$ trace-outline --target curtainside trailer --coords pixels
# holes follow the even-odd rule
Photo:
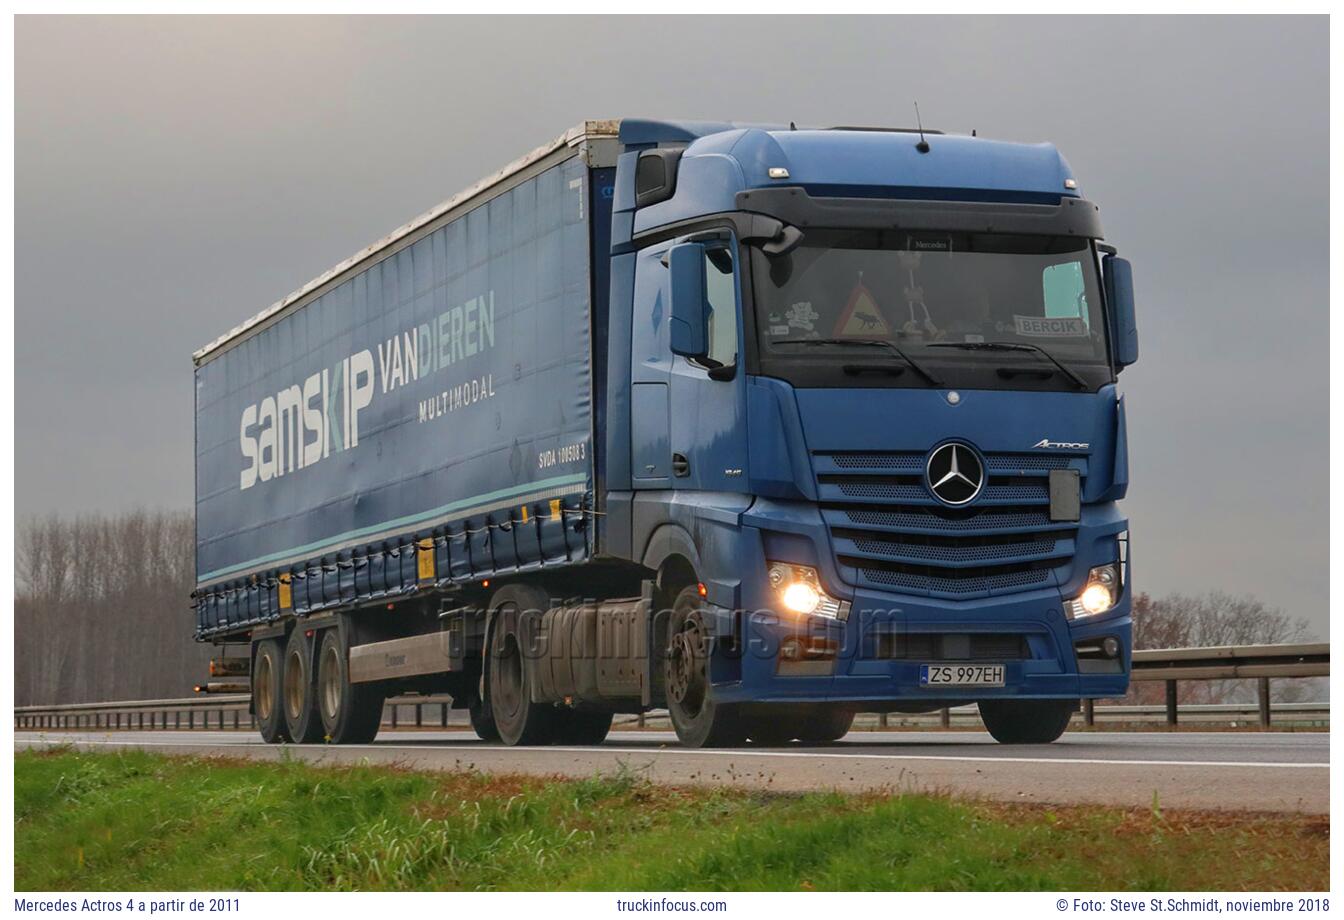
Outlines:
[[[385,698],[405,692],[448,693],[482,738],[514,744],[600,743],[617,713],[667,707],[680,740],[693,746],[839,739],[857,711],[924,711],[973,700],[999,741],[1054,741],[1079,701],[1127,691],[1131,632],[1128,524],[1116,505],[1127,489],[1126,426],[1116,375],[1138,357],[1130,267],[1102,237],[1098,213],[1055,148],[905,130],[805,129],[630,119],[586,122],[388,235],[196,353],[196,638],[220,647],[219,673],[248,674],[254,716],[266,741],[361,743],[375,738]]]

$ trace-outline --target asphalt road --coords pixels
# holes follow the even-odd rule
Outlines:
[[[324,763],[397,763],[423,769],[473,769],[547,775],[586,776],[627,765],[662,783],[727,785],[788,791],[836,789],[851,792],[872,790],[941,791],[1005,801],[1064,804],[1087,803],[1148,807],[1156,800],[1162,807],[1323,814],[1329,811],[1329,733],[1070,733],[1050,746],[997,745],[987,734],[975,732],[854,732],[837,744],[823,747],[789,746],[724,750],[689,750],[679,747],[672,732],[613,732],[602,746],[518,748],[482,743],[471,732],[447,731],[384,731],[373,746],[286,745],[289,755]],[[94,731],[15,731],[15,750],[69,743],[92,749],[137,748],[166,753],[279,759],[282,747],[264,744],[251,732],[201,731],[107,732]]]

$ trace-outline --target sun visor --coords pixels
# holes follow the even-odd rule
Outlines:
[[[799,186],[742,191],[735,196],[738,210],[765,214],[800,228],[935,230],[958,232],[1078,236],[1099,240],[1103,235],[1097,206],[1084,199],[1062,196],[1058,204],[868,198],[815,197]]]

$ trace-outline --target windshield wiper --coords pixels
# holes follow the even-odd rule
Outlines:
[[[956,348],[968,350],[1026,351],[1038,354],[1050,361],[1059,371],[1067,377],[1080,389],[1091,389],[1085,379],[1062,363],[1046,350],[1034,344],[1009,342],[940,342],[925,344],[930,348]]]
[[[774,340],[769,343],[773,345],[828,345],[878,347],[886,348],[936,388],[943,386],[941,380],[916,362],[903,350],[890,341],[879,339],[817,338],[794,338]]]

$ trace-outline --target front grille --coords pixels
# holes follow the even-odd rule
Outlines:
[[[973,573],[954,575],[936,575],[912,571],[863,566],[857,569],[867,582],[880,586],[898,588],[908,592],[931,594],[978,595],[1026,589],[1047,585],[1051,580],[1051,571],[1045,568]],[[854,565],[856,561],[840,557],[841,565]]]
[[[922,476],[852,477],[823,475],[818,479],[824,497],[827,492],[838,493],[838,497],[914,503],[937,502],[927,490]],[[993,504],[1049,502],[1048,480],[997,476],[992,473],[978,501],[984,503]]]
[[[1049,475],[1052,470],[1074,469],[1085,482],[1088,458],[1081,454],[1056,453],[1046,454],[992,453],[984,456],[987,479],[981,492],[967,508],[947,508],[932,495],[924,480],[925,453],[860,451],[814,453],[821,506],[842,571],[857,584],[916,594],[942,595],[961,598],[1034,589],[1055,583],[1053,571],[1068,564],[1075,552],[1076,524],[1049,520]]]
[[[1047,558],[1055,553],[1060,542],[1051,535],[1043,539],[1035,535],[1009,535],[1004,537],[934,538],[917,535],[907,537],[862,535],[861,531],[837,531],[833,532],[837,538],[845,540],[863,554],[877,558],[889,558],[934,564],[959,565],[1018,559],[1028,556]]]

